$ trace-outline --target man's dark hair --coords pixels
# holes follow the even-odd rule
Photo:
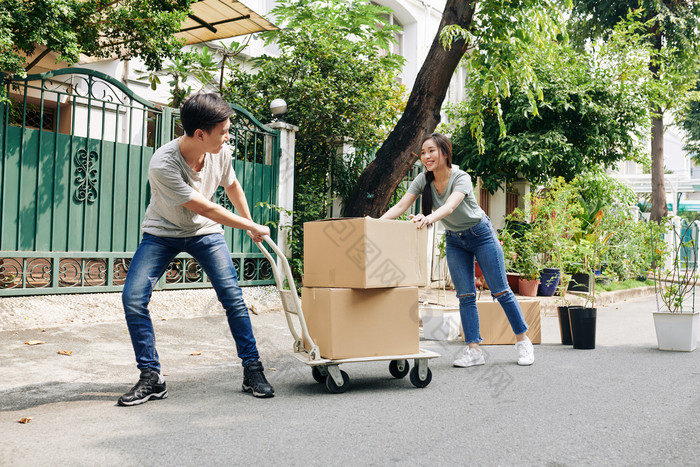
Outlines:
[[[194,136],[196,129],[201,129],[207,133],[211,132],[214,127],[229,118],[234,112],[230,105],[216,93],[198,93],[190,96],[181,104],[181,122],[184,130],[187,136]]]

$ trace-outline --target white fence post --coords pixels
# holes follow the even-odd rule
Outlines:
[[[280,153],[277,206],[291,212],[294,208],[294,170],[295,148],[295,134],[299,128],[286,122],[271,122],[267,126],[273,129],[280,131]],[[286,257],[291,257],[291,249],[289,245],[289,237],[293,220],[292,215],[285,212],[280,212],[278,230],[279,234],[277,244]]]

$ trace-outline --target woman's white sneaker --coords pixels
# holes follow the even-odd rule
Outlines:
[[[515,343],[515,348],[518,354],[518,364],[524,366],[532,365],[534,362],[534,349],[533,345],[527,336],[523,341],[519,341]]]
[[[465,347],[460,353],[459,357],[453,361],[453,366],[458,367],[464,368],[477,365],[481,365],[485,364],[484,356],[482,352],[479,348],[475,348]]]

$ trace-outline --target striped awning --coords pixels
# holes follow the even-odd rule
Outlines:
[[[176,37],[185,39],[187,44],[193,44],[220,39],[224,39],[264,31],[280,29],[237,0],[201,0],[191,4],[191,12]]]

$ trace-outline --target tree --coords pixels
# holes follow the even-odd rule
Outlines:
[[[279,30],[261,33],[267,44],[275,43],[280,49],[279,56],[264,55],[251,59],[249,63],[234,65],[230,80],[223,90],[227,97],[244,106],[263,121],[269,118],[269,102],[276,98],[284,98],[289,108],[284,120],[300,127],[296,145],[303,147],[307,142],[335,147],[338,139],[347,138],[353,140],[357,146],[377,144],[395,121],[403,105],[402,94],[404,89],[394,79],[404,59],[388,51],[394,29],[381,15],[388,10],[369,4],[362,0],[327,0],[320,2],[308,2],[304,0],[283,0],[270,12],[283,27]]]
[[[690,101],[684,111],[683,117],[681,121],[681,127],[685,132],[686,136],[684,149],[692,154],[690,155],[696,163],[700,163],[700,98],[695,99]],[[698,79],[696,86],[696,93],[700,93],[700,79]]]
[[[648,130],[649,117],[646,96],[638,84],[646,72],[645,62],[640,60],[635,38],[628,31],[619,30],[609,41],[593,50],[577,52],[565,44],[561,44],[558,54],[542,56],[536,61],[533,69],[544,98],[537,103],[538,116],[532,116],[531,101],[525,93],[515,90],[510,97],[500,101],[505,135],[503,137],[497,116],[493,114],[485,116],[483,129],[484,149],[481,153],[476,140],[468,124],[455,130],[452,137],[454,147],[453,162],[469,173],[480,178],[483,186],[492,193],[520,176],[535,184],[546,184],[551,178],[562,177],[568,182],[582,173],[601,167],[609,168],[621,160],[643,160],[640,142]],[[453,111],[455,119],[459,119],[464,106],[456,106]]]
[[[187,80],[193,80],[198,83],[200,90],[208,85],[212,86],[215,82],[215,73],[219,68],[214,55],[210,53],[208,47],[204,46],[201,50],[193,49],[183,53],[179,58],[173,58],[162,70],[152,71],[136,70],[136,73],[142,75],[138,80],[147,80],[152,90],[156,90],[161,81],[160,77],[170,77],[169,85],[172,99],[168,102],[169,107],[178,108],[187,96],[192,93],[192,86],[187,84]]]
[[[126,60],[136,56],[142,58],[149,69],[160,69],[164,60],[178,55],[184,41],[174,38],[189,10],[190,0],[87,0],[83,1],[67,0],[0,0],[0,74],[26,76],[26,69],[33,63],[27,63],[27,57],[32,55],[38,46],[45,46],[47,52],[54,51],[59,59],[71,63],[77,62],[81,54],[99,58],[119,57]]]
[[[576,27],[576,34],[580,47],[587,40],[609,35],[615,25],[627,19],[627,11],[637,8],[639,24],[645,29],[650,53],[648,65],[651,78],[650,109],[652,113],[651,142],[652,205],[650,218],[658,222],[668,214],[664,178],[664,154],[663,149],[664,115],[669,114],[686,104],[689,96],[688,92],[694,87],[699,66],[700,40],[698,33],[700,26],[700,3],[674,0],[584,0],[575,3],[571,17]]]
[[[291,247],[294,258],[301,259],[301,230],[304,222],[325,217],[329,196],[347,196],[370,155],[398,118],[404,104],[404,88],[395,79],[402,63],[401,57],[388,53],[394,30],[383,17],[388,10],[370,4],[362,0],[329,0],[318,2],[283,0],[271,11],[282,30],[262,34],[267,43],[275,43],[279,49],[279,56],[263,55],[243,64],[236,65],[222,91],[225,98],[246,108],[262,122],[270,119],[269,103],[276,98],[285,98],[289,110],[283,120],[299,127],[295,145],[295,208]],[[338,146],[348,139],[358,150],[353,154],[337,155]]]
[[[490,96],[497,107],[489,110],[498,113],[499,97],[508,97],[512,85],[523,87],[533,103],[539,94],[528,59],[532,54],[523,52],[538,48],[549,50],[559,37],[557,11],[548,0],[525,0],[506,4],[496,0],[473,1],[447,0],[439,28],[417,77],[402,117],[377,152],[376,157],[362,174],[346,203],[345,216],[369,215],[376,217],[382,214],[401,180],[415,163],[423,134],[433,132],[440,120],[440,111],[453,73],[462,60],[469,73],[476,73],[481,77],[479,89],[470,89],[473,104],[469,113],[470,126],[478,141],[482,141],[483,115],[487,109],[483,106],[482,97]]]

